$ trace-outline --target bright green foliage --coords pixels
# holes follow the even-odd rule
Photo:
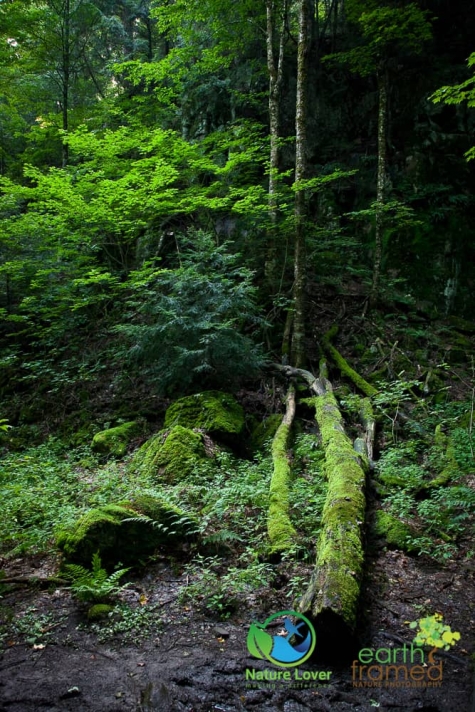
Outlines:
[[[92,442],[92,449],[100,452],[114,455],[118,457],[124,456],[127,450],[128,444],[131,438],[139,432],[140,427],[136,421],[130,421],[109,429],[100,432],[95,435]]]
[[[109,575],[106,570],[102,568],[101,559],[97,551],[92,557],[92,568],[89,570],[78,564],[71,564],[65,565],[62,573],[63,577],[71,581],[71,590],[76,597],[81,601],[86,602],[97,603],[109,600],[126,588],[129,584],[119,586],[119,580],[131,569],[127,568],[120,569]]]
[[[207,391],[177,400],[167,409],[165,416],[165,427],[169,428],[178,425],[191,429],[196,428],[215,434],[225,434],[238,435],[242,432],[244,425],[244,412],[242,408],[231,395],[216,391]]]
[[[201,433],[192,430],[176,424],[172,429],[161,431],[144,443],[134,456],[130,465],[131,470],[143,473],[150,479],[157,481],[164,481],[173,482],[183,480],[204,460],[206,456]]]
[[[448,650],[455,645],[461,638],[460,632],[452,632],[450,626],[443,624],[443,616],[438,613],[410,623],[409,628],[418,630],[413,642],[417,645],[428,645],[437,648]]]

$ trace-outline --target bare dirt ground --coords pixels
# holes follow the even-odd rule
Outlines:
[[[257,600],[252,598],[226,622],[207,617],[202,610],[178,603],[178,589],[186,583],[184,575],[164,561],[155,564],[122,595],[136,615],[128,631],[123,620],[120,632],[114,633],[112,621],[100,624],[108,637],[102,643],[67,589],[16,586],[5,591],[0,602],[2,625],[6,633],[0,663],[0,712],[146,712],[308,712],[372,711],[475,712],[474,666],[475,638],[475,569],[455,563],[441,567],[426,559],[412,558],[400,552],[381,549],[370,555],[362,600],[359,647],[397,649],[414,638],[407,625],[428,611],[441,613],[454,631],[462,633],[456,648],[435,658],[442,662],[443,678],[439,687],[394,688],[355,686],[351,675],[351,653],[342,649],[341,660],[328,664],[321,648],[317,661],[308,661],[299,671],[331,671],[328,682],[261,682],[255,690],[245,678],[246,669],[265,670],[269,665],[250,656],[245,645],[249,625],[290,606],[282,591],[273,591]],[[8,575],[51,574],[52,561],[19,561],[9,563]]]

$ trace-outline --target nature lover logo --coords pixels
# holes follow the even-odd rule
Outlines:
[[[247,636],[247,646],[250,654],[259,659],[265,659],[279,667],[290,668],[304,663],[311,655],[315,648],[316,642],[316,636],[314,628],[309,620],[303,615],[294,611],[280,611],[267,618],[264,623],[252,623]],[[283,617],[282,627],[278,634],[272,635],[266,629],[270,627],[275,620]],[[291,617],[297,621],[292,621]]]

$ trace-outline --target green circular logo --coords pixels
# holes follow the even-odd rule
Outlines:
[[[272,615],[262,623],[252,623],[247,636],[247,647],[252,656],[262,659],[266,659],[273,664],[282,667],[292,667],[304,663],[314,651],[316,643],[316,634],[313,626],[307,617],[294,611],[282,611]],[[265,629],[277,618],[283,618],[282,625],[282,631],[276,635],[270,635]],[[297,619],[294,624],[290,616]]]

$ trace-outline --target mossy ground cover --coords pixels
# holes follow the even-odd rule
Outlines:
[[[409,551],[427,554],[441,562],[450,560],[460,554],[462,542],[464,551],[473,542],[475,506],[473,439],[468,427],[462,427],[466,414],[470,412],[471,406],[469,402],[450,402],[419,413],[418,423],[424,427],[425,437],[420,438],[420,431],[410,423],[407,428],[409,437],[384,449],[376,466],[376,473],[380,486],[382,512],[378,516],[376,531],[382,537],[386,527],[388,544]]]

